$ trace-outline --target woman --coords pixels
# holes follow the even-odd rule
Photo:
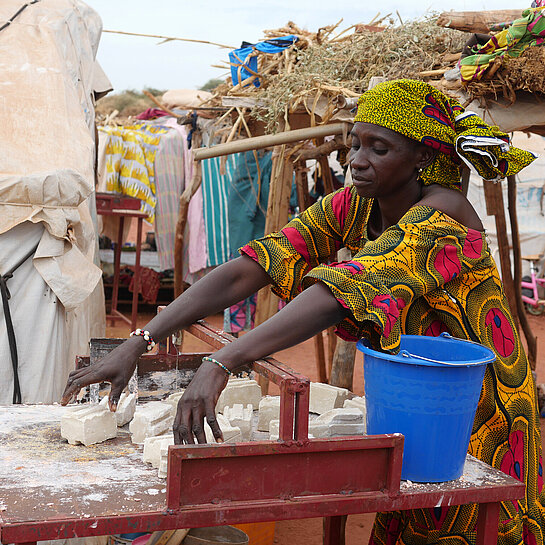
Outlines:
[[[199,369],[180,402],[174,426],[176,443],[205,442],[202,419],[207,418],[217,440],[222,436],[215,419],[214,406],[230,372],[244,364],[293,345],[336,323],[339,335],[352,340],[367,336],[376,348],[397,351],[400,333],[435,335],[447,330],[456,337],[476,340],[495,350],[499,360],[487,369],[470,443],[469,453],[527,483],[526,499],[503,504],[499,534],[501,544],[543,543],[544,506],[539,428],[533,378],[507,306],[500,279],[490,254],[480,220],[467,199],[458,191],[462,162],[472,165],[486,180],[514,174],[533,160],[532,154],[510,147],[508,137],[424,82],[401,80],[381,84],[361,96],[353,130],[350,158],[354,186],[329,195],[279,231],[242,247],[241,257],[216,269],[188,290],[149,323],[146,329],[155,340],[229,305],[270,283],[281,298],[294,300],[265,323],[213,354]],[[450,543],[473,543],[477,506],[469,506],[378,514],[372,537],[373,544],[424,543],[446,540]],[[110,402],[113,409],[134,368],[136,359],[149,341],[136,335],[92,368],[71,373],[62,403],[66,403],[82,386],[107,379],[112,383]],[[343,245],[352,251],[353,259],[342,263],[329,262]]]

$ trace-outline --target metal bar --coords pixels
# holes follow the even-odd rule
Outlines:
[[[310,383],[306,383],[305,388],[296,393],[295,402],[294,439],[299,441],[308,439],[309,413]]]
[[[279,440],[288,441],[294,439],[294,427],[295,405],[295,398],[296,394],[289,388],[287,382],[281,383],[280,394],[281,392],[280,401],[279,428]]]
[[[403,454],[404,436],[400,434],[396,434],[400,443],[400,447],[391,451],[390,454],[387,489],[389,490],[391,495],[399,494],[400,486]]]
[[[231,502],[249,502],[281,499],[352,494],[373,491],[391,493],[399,489],[399,483],[392,483],[395,490],[388,490],[391,450],[402,450],[402,442],[397,434],[367,437],[358,436],[301,441],[240,443],[235,445],[225,444],[211,446],[201,445],[174,446],[169,448],[167,490],[167,507],[176,510],[199,505],[225,503],[226,497]],[[233,479],[237,479],[237,487],[232,486]]]

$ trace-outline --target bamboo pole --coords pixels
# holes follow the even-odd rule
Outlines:
[[[201,160],[226,155],[277,146],[309,139],[342,134],[348,124],[344,123],[336,123],[332,124],[318,126],[281,132],[273,135],[265,135],[236,141],[207,148],[199,148],[194,151],[194,156],[195,160]]]

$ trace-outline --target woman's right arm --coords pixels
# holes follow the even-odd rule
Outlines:
[[[270,277],[258,263],[246,256],[242,256],[216,268],[184,292],[146,325],[142,329],[148,330],[156,343],[178,330],[186,327],[200,319],[220,311],[242,300],[271,283]],[[110,407],[114,409],[136,366],[137,359],[145,351],[147,343],[141,336],[133,336],[111,352],[95,365],[71,372],[61,402],[65,406],[81,388],[90,384],[106,381],[111,383]]]

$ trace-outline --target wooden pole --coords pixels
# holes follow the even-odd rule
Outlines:
[[[283,144],[273,152],[273,160],[265,229],[265,234],[277,231],[287,223],[289,214],[289,202],[293,177],[293,165],[291,161],[286,155],[286,148]],[[279,299],[271,291],[269,285],[258,292],[255,320],[255,327],[266,321],[277,312]],[[267,395],[269,383],[267,379],[259,376],[259,381],[263,394]]]
[[[491,30],[491,26],[496,23],[511,22],[522,17],[522,9],[515,10],[501,10],[479,11],[465,11],[459,12],[451,11],[441,13],[436,22],[438,26],[474,33],[487,33]]]
[[[516,204],[516,183],[515,176],[510,176],[507,178],[508,186],[508,207],[511,229],[513,251],[514,269],[514,286],[517,288],[515,292],[518,316],[526,341],[528,349],[528,357],[531,369],[535,371],[537,356],[537,338],[534,336],[528,321],[521,295],[522,265],[520,242]]]
[[[287,144],[309,139],[341,134],[346,133],[347,122],[330,124],[307,128],[281,132],[273,135],[266,135],[254,137],[218,145],[208,148],[202,148],[194,150],[194,156],[195,160],[199,160],[242,152]]]
[[[488,215],[494,215],[495,219],[502,277],[502,281],[512,316],[518,332],[519,328],[519,324],[515,291],[515,287],[511,270],[511,266],[509,246],[509,241],[507,233],[505,213],[503,196],[501,184],[493,181],[483,180],[486,206]],[[520,283],[516,290],[520,291]]]
[[[202,182],[202,166],[200,161],[194,161],[193,166],[193,175],[191,180],[180,197],[179,204],[179,208],[175,233],[174,262],[174,294],[177,298],[183,291],[183,249],[184,233],[187,222],[188,209],[191,198],[196,193]],[[195,133],[193,137],[193,143],[200,143],[200,133]]]

